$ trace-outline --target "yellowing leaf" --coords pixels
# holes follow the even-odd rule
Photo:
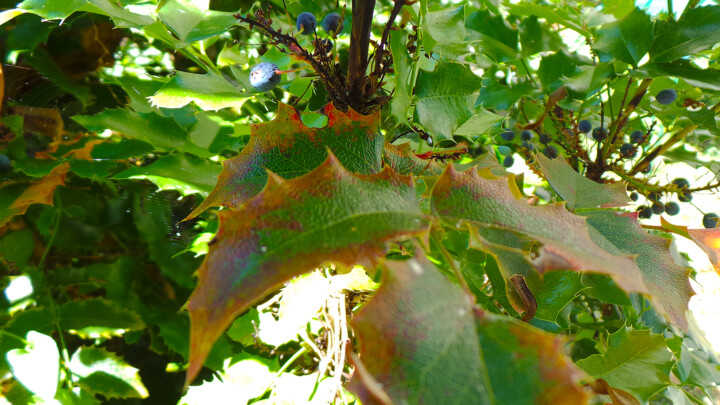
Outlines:
[[[661,217],[661,225],[667,230],[690,239],[698,245],[708,256],[716,271],[720,273],[720,228],[702,229],[689,229],[688,227],[672,224]]]
[[[285,181],[279,176],[269,172],[269,180],[262,192],[245,203],[236,211],[220,211],[220,228],[215,239],[209,246],[209,252],[198,271],[198,285],[187,304],[191,320],[191,338],[190,363],[186,381],[190,382],[198,372],[213,344],[237,315],[293,277],[311,271],[324,263],[333,262],[349,266],[356,264],[374,266],[377,259],[384,254],[386,241],[418,234],[427,229],[426,218],[418,206],[412,179],[387,168],[376,174],[370,175],[352,174],[343,167],[330,152],[325,162],[309,174]]]
[[[43,178],[25,189],[3,214],[0,218],[0,226],[6,224],[14,215],[21,215],[25,213],[30,205],[36,203],[49,205],[53,205],[53,196],[56,188],[60,185],[64,185],[64,179],[70,168],[70,163],[66,162],[57,166],[48,174]]]

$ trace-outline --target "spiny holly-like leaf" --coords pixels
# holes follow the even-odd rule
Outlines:
[[[667,230],[690,239],[698,245],[708,256],[716,271],[720,272],[720,228],[702,229],[689,229],[688,227],[672,224],[661,217],[661,225]]]
[[[633,11],[620,20],[604,25],[598,32],[598,38],[593,47],[596,51],[601,62],[610,62],[615,58],[624,62],[631,64],[636,67],[640,61],[647,52],[653,40],[652,28],[653,26],[651,19],[647,14],[638,8],[634,8]]]
[[[579,361],[578,365],[595,379],[604,379],[610,386],[629,392],[646,402],[654,394],[670,385],[669,373],[673,364],[672,353],[668,348],[662,335],[654,334],[649,330],[640,331],[624,327],[608,337],[608,348],[605,353],[593,355]]]
[[[690,55],[712,47],[720,41],[720,6],[708,6],[704,7],[692,8],[682,13],[681,17],[677,22],[671,19],[665,22],[657,21],[655,28],[655,37],[650,48],[650,57],[653,62],[670,62],[686,55]]]
[[[613,253],[635,255],[637,264],[641,272],[645,284],[658,311],[667,315],[673,324],[687,330],[687,321],[685,316],[690,298],[694,293],[689,283],[688,277],[689,269],[679,266],[672,258],[669,252],[670,240],[662,237],[650,235],[641,228],[637,220],[637,212],[620,215],[610,211],[594,211],[583,214],[587,219],[593,240],[605,249]]]
[[[64,179],[70,168],[70,163],[66,162],[55,167],[50,173],[40,180],[27,188],[7,207],[0,207],[0,226],[5,225],[14,215],[21,215],[25,213],[30,205],[37,203],[49,205],[53,205],[53,198],[55,190],[59,185],[64,185]]]
[[[571,214],[560,204],[541,206],[531,205],[521,199],[521,195],[511,176],[498,178],[487,169],[479,171],[474,168],[460,172],[449,166],[435,185],[432,194],[432,205],[435,212],[452,225],[467,221],[478,225],[499,228],[523,234],[542,243],[539,256],[533,263],[539,271],[562,270],[569,269],[604,273],[613,276],[621,287],[629,291],[648,292],[639,269],[632,257],[612,254],[604,250],[591,239],[585,218]]]
[[[492,386],[493,404],[558,404],[577,405],[589,403],[588,393],[580,385],[585,374],[574,365],[564,352],[565,340],[560,336],[547,333],[511,318],[495,316],[491,314],[476,312],[476,322],[483,359],[489,380]]]
[[[276,117],[272,122],[251,125],[251,139],[239,155],[224,162],[222,171],[212,192],[187,218],[193,218],[210,206],[221,205],[236,208],[260,191],[267,181],[266,169],[287,180],[307,173],[319,166],[327,158],[327,148],[333,153],[348,170],[355,173],[367,174],[379,172],[382,164],[381,157],[383,145],[383,137],[379,130],[380,113],[364,116],[350,109],[347,113],[338,110],[330,103],[324,108],[328,119],[328,125],[322,128],[310,128],[303,124],[299,112],[290,106],[280,103]]]
[[[293,277],[309,271],[327,262],[373,266],[377,258],[384,253],[386,241],[421,233],[427,228],[427,222],[418,205],[411,178],[399,175],[389,167],[374,175],[353,174],[341,166],[337,158],[330,154],[322,165],[304,176],[287,181],[272,173],[263,191],[236,210],[220,212],[220,227],[207,256],[198,271],[198,286],[187,304],[191,319],[191,351],[187,382],[192,381],[213,344],[234,319],[251,305]]]
[[[439,163],[434,160],[428,159],[421,159],[413,152],[409,143],[396,145],[386,142],[384,152],[384,159],[387,165],[388,165],[401,174],[412,174],[416,176],[429,175],[438,175],[442,173],[443,168]]]
[[[564,340],[516,321],[475,313],[466,295],[425,259],[412,259],[404,262],[386,262],[387,272],[379,291],[352,322],[360,342],[361,354],[353,359],[357,368],[349,386],[367,404],[381,403],[440,404],[585,404],[588,398],[579,383],[582,374],[563,353]]]
[[[617,207],[626,205],[631,202],[627,195],[625,184],[617,183],[610,185],[599,184],[579,174],[563,159],[550,159],[542,154],[537,154],[537,161],[551,186],[560,197],[565,201],[568,208],[572,210],[582,208],[611,207]]]
[[[412,259],[402,262],[386,262],[387,272],[377,293],[360,313],[352,321],[353,328],[357,333],[361,348],[359,359],[355,357],[356,371],[348,387],[359,395],[364,404],[383,403],[382,395],[396,403],[427,404],[461,404],[472,403],[491,404],[491,396],[488,378],[481,359],[470,300],[458,287],[454,285],[427,260]]]

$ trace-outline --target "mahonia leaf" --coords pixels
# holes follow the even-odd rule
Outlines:
[[[450,165],[435,185],[432,194],[432,208],[447,222],[455,226],[465,221],[485,227],[499,228],[519,233],[541,242],[540,255],[532,262],[540,272],[555,270],[573,270],[598,272],[613,276],[619,285],[626,290],[649,293],[639,268],[632,257],[612,254],[604,250],[591,239],[585,218],[570,213],[560,204],[534,206],[522,200],[520,192],[511,176],[505,177],[497,177],[491,173],[489,168],[478,171],[475,167],[460,173]]]
[[[348,386],[364,403],[461,404],[528,404],[587,403],[587,396],[578,383],[583,375],[563,353],[563,339],[508,318],[501,318],[474,312],[469,298],[426,259],[412,259],[402,262],[387,262],[383,282],[377,293],[361,312],[354,317],[352,324],[360,343],[360,355],[351,357],[357,368]]]
[[[626,391],[645,401],[655,394],[671,384],[669,375],[673,364],[673,354],[668,348],[662,335],[653,333],[649,330],[639,331],[624,327],[608,337],[607,350],[604,354],[595,354],[578,361],[578,365],[594,378],[598,379],[602,378],[612,387]]]
[[[434,160],[428,159],[423,159],[417,156],[412,150],[409,143],[396,145],[386,142],[384,149],[384,158],[386,163],[396,171],[402,174],[412,174],[416,176],[427,175],[438,175],[442,173],[443,168],[439,163]]]
[[[700,229],[693,229],[683,226],[672,224],[661,217],[661,223],[664,229],[692,240],[707,254],[716,271],[720,273],[720,228]]]
[[[43,178],[25,189],[12,203],[9,207],[0,207],[0,226],[6,224],[14,215],[21,215],[25,213],[31,204],[39,203],[41,204],[52,205],[54,193],[57,186],[65,184],[64,180],[66,175],[70,169],[70,163],[66,162],[57,166],[48,174]]]
[[[427,230],[427,221],[418,204],[411,177],[401,176],[389,167],[373,175],[354,174],[345,169],[332,153],[328,152],[328,157],[324,163],[308,174],[288,181],[270,172],[268,182],[262,192],[235,211],[221,211],[219,231],[210,246],[208,254],[198,271],[198,285],[187,304],[191,320],[191,349],[187,383],[195,377],[213,344],[234,319],[251,305],[293,277],[306,273],[328,261],[347,265],[360,264],[374,267],[376,259],[384,254],[386,241],[418,234]]]
[[[193,218],[210,206],[219,205],[236,208],[259,192],[266,183],[268,177],[265,168],[285,179],[290,179],[307,173],[319,166],[327,158],[327,148],[331,151],[347,169],[354,173],[369,174],[378,172],[382,165],[381,155],[383,146],[383,136],[379,130],[380,112],[365,117],[351,109],[346,113],[338,110],[330,103],[323,109],[328,118],[328,125],[322,128],[310,128],[302,123],[300,113],[290,106],[280,103],[275,120],[265,123],[251,125],[251,136],[248,143],[239,155],[225,161],[216,185],[208,197],[186,219]]]
[[[596,183],[575,171],[564,159],[550,159],[542,154],[537,154],[537,161],[548,182],[554,190],[566,203],[568,209],[572,210],[580,208],[613,207],[627,206],[630,202],[624,183],[617,183],[609,185]]]
[[[564,347],[567,342],[563,337],[545,332],[512,318],[496,316],[488,313],[476,312],[477,329],[484,362],[493,391],[494,404],[589,404],[588,393],[582,388],[581,381],[585,379],[585,375],[565,354]]]
[[[348,387],[358,395],[364,404],[387,403],[388,397],[392,403],[431,404],[466,403],[490,403],[488,377],[481,358],[470,299],[444,276],[427,260],[410,259],[402,262],[387,262],[383,282],[374,297],[352,320],[352,326],[358,337],[361,349],[358,357],[352,357],[357,368]]]
[[[671,240],[658,236],[651,235],[641,228],[637,220],[638,212],[629,213],[622,215],[609,211],[593,211],[584,214],[591,229],[591,235],[594,241],[608,251],[619,254],[628,254],[636,256],[636,261],[654,305],[658,311],[667,315],[673,324],[687,331],[688,323],[684,313],[688,310],[688,302],[694,293],[690,285],[688,277],[690,270],[679,265],[671,258],[669,250]]]

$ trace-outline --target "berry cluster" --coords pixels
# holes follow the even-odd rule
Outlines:
[[[267,62],[262,62],[253,67],[250,73],[249,78],[250,83],[257,91],[266,92],[272,90],[280,83],[282,73],[275,64]],[[333,44],[330,39],[318,39],[316,30],[317,26],[317,21],[315,16],[309,12],[303,12],[297,16],[296,24],[296,28],[301,35],[309,35],[314,34],[316,38],[313,44],[319,53],[326,54],[332,50]],[[329,36],[333,38],[343,29],[343,16],[333,11],[324,18],[322,26]]]

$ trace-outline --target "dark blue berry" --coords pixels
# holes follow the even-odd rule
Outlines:
[[[636,143],[636,144],[641,142],[643,138],[644,134],[643,132],[639,130],[636,130],[631,133],[630,138],[631,142]]]
[[[648,200],[655,202],[658,202],[660,198],[660,195],[656,192],[652,192],[647,195]]]
[[[264,92],[269,91],[276,87],[281,82],[281,76],[278,72],[278,68],[275,64],[267,62],[262,62],[257,65],[251,70],[249,78],[251,85],[258,90]]]
[[[555,147],[550,145],[545,148],[543,152],[548,158],[553,159],[557,158],[559,155],[558,151]]]
[[[633,201],[638,201],[639,197],[639,194],[636,192],[632,192],[630,195],[630,199]]]
[[[639,218],[646,219],[648,219],[652,217],[653,213],[653,211],[651,207],[647,207],[647,206],[641,209],[639,213]]]
[[[507,141],[512,141],[515,137],[515,136],[514,132],[510,131],[506,131],[500,134],[501,138]]]
[[[654,214],[659,215],[663,213],[665,209],[663,204],[659,203],[655,203],[653,204],[652,204],[651,208]]]
[[[11,162],[9,158],[9,157],[4,154],[0,154],[0,172],[5,171],[11,168]]]
[[[688,180],[684,178],[677,178],[673,180],[672,179],[672,184],[676,185],[677,187],[681,189],[689,187],[689,185],[690,185]]]
[[[539,142],[546,145],[552,141],[551,137],[547,134],[545,133],[541,133],[539,136]]]
[[[505,157],[503,161],[503,166],[507,168],[511,167],[514,163],[514,159],[512,155],[509,155]]]
[[[717,214],[713,213],[708,213],[703,216],[702,222],[704,227],[709,229],[714,228],[720,227],[720,218]]]
[[[628,158],[632,158],[636,156],[637,149],[636,151],[636,149],[632,144],[626,143],[621,146],[620,151],[623,156],[624,157]]]
[[[685,191],[680,194],[678,194],[678,200],[681,202],[688,202],[692,201],[693,197],[691,192]]]
[[[578,129],[581,133],[585,133],[589,132],[592,128],[592,124],[587,120],[581,120],[578,124]]]
[[[521,144],[521,147],[525,148],[529,151],[535,151],[535,147],[532,143],[525,141],[524,140]]]
[[[323,27],[325,31],[329,34],[336,34],[342,30],[342,26],[339,26],[340,21],[341,17],[339,13],[334,12],[327,15],[323,21]]]
[[[667,105],[670,104],[676,100],[677,96],[677,92],[673,89],[667,89],[660,91],[656,96],[656,98],[657,102],[663,105]]]
[[[296,23],[296,28],[300,33],[304,35],[308,35],[314,33],[316,29],[317,23],[315,16],[311,13],[307,12],[302,12],[298,17]]]
[[[680,207],[677,203],[673,202],[670,202],[665,204],[665,211],[668,215],[673,216],[677,215],[680,211]]]
[[[596,127],[592,132],[592,137],[597,141],[601,141],[607,138],[607,132],[605,128],[601,127]]]
[[[526,141],[530,141],[533,137],[533,135],[531,131],[527,130],[523,130],[521,133],[521,140]]]
[[[507,146],[503,145],[501,145],[497,147],[499,153],[504,156],[510,155],[512,154],[512,150]]]

